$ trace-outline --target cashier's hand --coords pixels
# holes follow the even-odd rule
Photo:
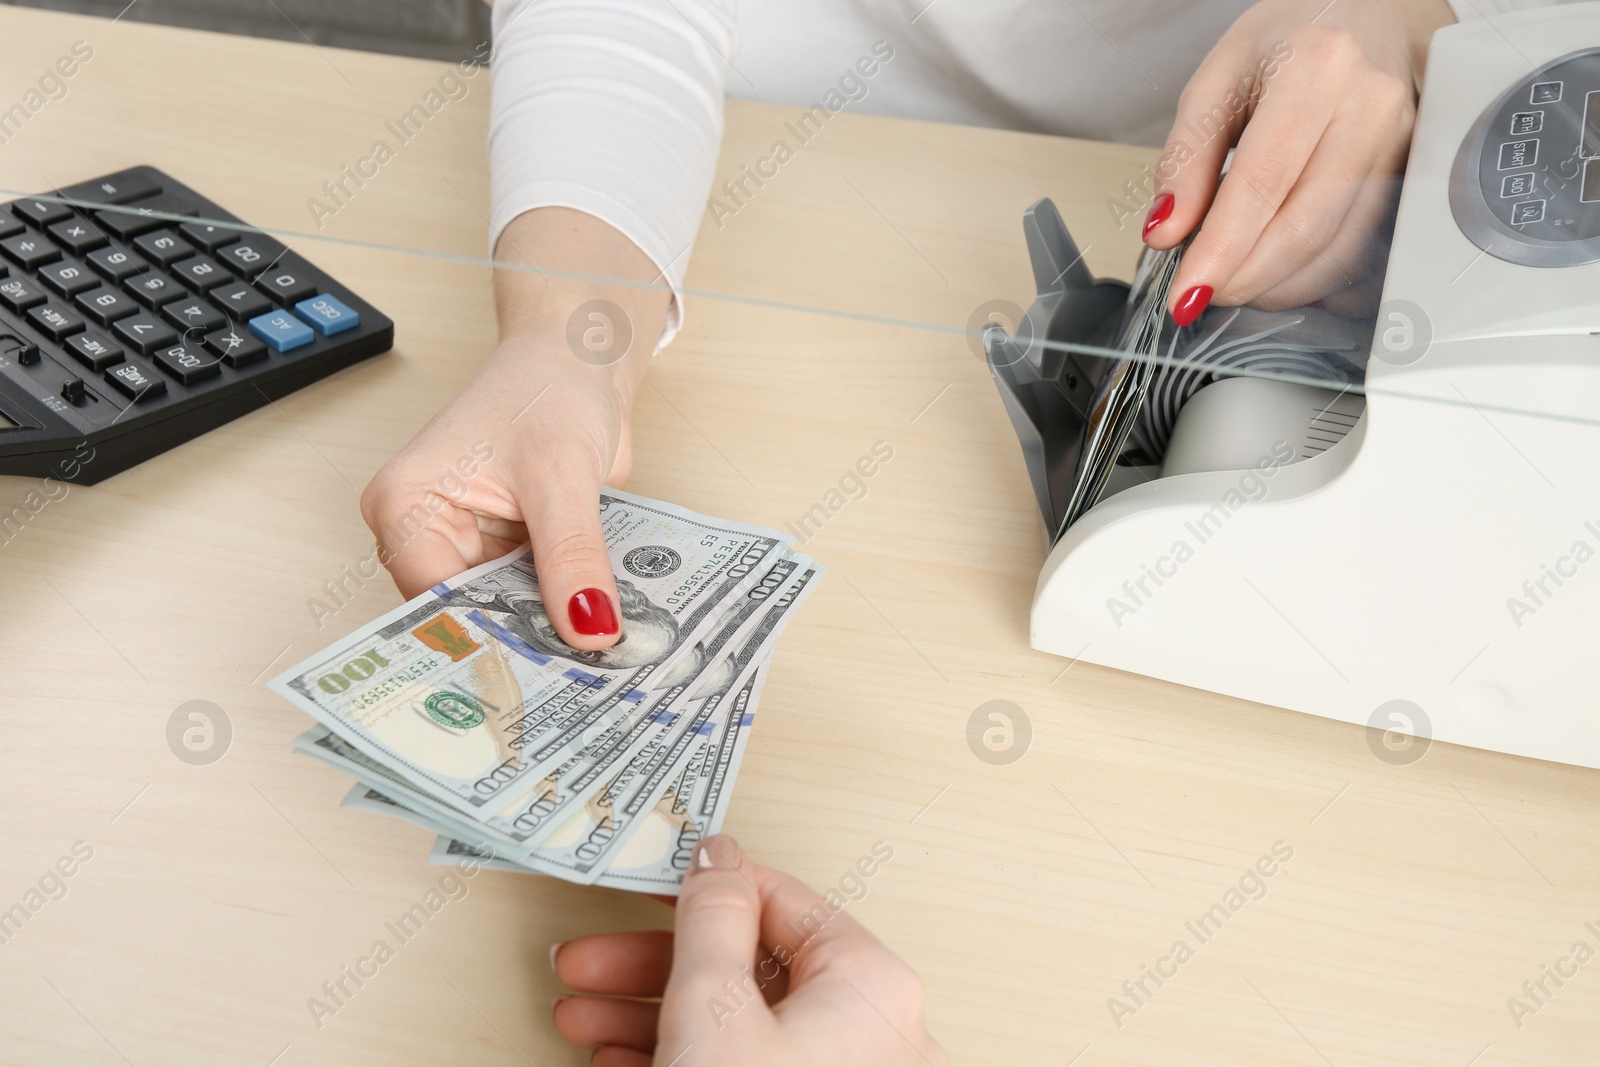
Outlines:
[[[498,260],[536,264],[578,274],[659,284],[657,288],[626,287],[515,270],[498,270],[494,279],[501,341],[483,371],[378,472],[362,496],[362,513],[378,540],[380,558],[407,599],[443,580],[531,541],[546,610],[558,634],[575,649],[598,650],[617,643],[620,626],[617,592],[599,523],[600,486],[624,484],[632,460],[628,413],[661,330],[670,298],[653,263],[621,233],[588,214],[561,208],[543,208],[519,216],[504,230],[495,252]]]
[[[822,897],[794,878],[752,863],[729,836],[714,836],[699,845],[677,902],[676,934],[663,931],[593,935],[555,946],[551,960],[560,978],[579,993],[557,999],[552,1009],[559,1032],[574,1044],[594,1048],[593,1067],[746,1067],[751,1064],[799,1067],[945,1067],[950,1061],[924,1025],[922,988],[915,973],[846,912],[830,913]],[[809,939],[797,942],[795,930],[808,915]]]
[[[1195,320],[1210,302],[1279,309],[1322,300],[1335,311],[1375,298],[1382,234],[1389,226],[1414,123],[1416,98],[1431,32],[1455,19],[1445,0],[1264,0],[1241,16],[1206,58],[1181,95],[1177,117],[1158,171],[1144,238],[1155,249],[1173,248],[1205,219],[1175,278],[1171,311],[1180,326]],[[1226,180],[1217,184],[1227,151],[1238,146]]]

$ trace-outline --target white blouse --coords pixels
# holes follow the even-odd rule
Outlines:
[[[1251,0],[725,0],[497,0],[494,5],[490,158],[492,190],[491,247],[513,217],[540,206],[566,206],[597,216],[630,237],[661,269],[665,283],[680,289],[694,238],[705,212],[723,126],[723,96],[995,127],[1159,146],[1169,130],[1179,93],[1201,60]],[[1450,0],[1459,19],[1543,5],[1557,0]],[[677,330],[679,300],[662,344]]]

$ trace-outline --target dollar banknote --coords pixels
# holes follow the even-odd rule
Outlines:
[[[617,849],[593,883],[604,887],[675,896],[691,861],[695,845],[704,837],[720,832],[728,809],[733,784],[749,738],[765,676],[764,664],[735,696],[721,724],[701,741],[690,764],[659,795],[630,838]],[[346,800],[346,805],[386,813],[439,833],[429,857],[430,863],[451,864],[470,857],[496,869],[526,873],[539,870],[513,860],[484,835],[474,835],[470,827],[451,827],[411,811],[359,785]]]
[[[682,777],[703,738],[710,734],[731,706],[730,696],[751,680],[796,608],[804,601],[819,570],[808,566],[773,598],[757,624],[724,660],[729,681],[686,705],[685,710],[587,800],[559,830],[541,839],[537,847],[521,861],[532,869],[581,882],[594,881],[656,807],[664,789],[669,795],[678,791],[668,785]]]
[[[766,671],[764,664],[734,697],[715,727],[701,744],[681,779],[657,798],[657,802],[635,833],[616,852],[594,883],[611,888],[675,895],[699,839],[720,832],[732,793],[731,788],[748,741]]]
[[[602,527],[618,584],[624,638],[602,652],[573,651],[556,636],[542,601],[530,553],[526,548],[442,584],[274,679],[271,686],[359,751],[416,784],[428,795],[476,819],[570,762],[576,749],[595,744],[636,745],[654,693],[705,673],[703,642],[717,632],[722,616],[784,556],[786,539],[772,531],[713,519],[608,489],[601,500]]]
[[[296,740],[298,749],[341,769],[390,803],[416,816],[410,820],[458,836],[479,837],[529,869],[580,881],[593,880],[651,810],[650,801],[668,780],[681,776],[720,723],[719,708],[747,708],[755,673],[766,662],[787,622],[808,594],[822,569],[802,558],[780,561],[770,585],[772,596],[757,598],[766,581],[740,599],[763,605],[752,626],[731,612],[722,633],[710,640],[701,675],[674,686],[662,701],[671,710],[657,714],[647,741],[636,747],[599,747],[595,754],[583,749],[574,763],[534,786],[529,797],[474,821],[440,804],[400,776],[367,757],[324,728],[315,727]],[[678,690],[685,694],[681,703],[670,698]],[[606,752],[619,754],[607,763]]]
[[[732,793],[731,787],[753,721],[765,673],[763,668],[739,691],[725,725],[700,743],[692,761],[659,797],[630,838],[615,853],[593,884],[609,888],[676,896],[699,840],[721,830]],[[346,800],[346,805],[390,814],[439,833],[428,859],[431,864],[453,864],[469,859],[495,869],[526,873],[541,873],[514,860],[483,835],[472,835],[471,828],[449,827],[410,811],[359,785]]]
[[[526,857],[532,845],[552,832],[603,789],[609,779],[641,753],[649,751],[681,721],[701,718],[700,709],[714,694],[700,694],[733,668],[726,665],[738,658],[770,652],[782,627],[767,620],[784,618],[794,602],[787,592],[816,574],[807,557],[785,556],[742,594],[697,651],[697,670],[663,689],[652,691],[628,708],[625,714],[578,746],[562,764],[538,780],[502,795],[495,803],[468,815],[450,807],[400,770],[369,756],[327,728],[313,728],[295,741],[298,750],[340,768],[350,776],[437,820],[447,817],[478,825],[507,852]]]
[[[452,862],[469,854],[486,865],[658,893],[675,892],[694,843],[721,824],[766,670],[783,629],[824,572],[810,557],[787,550],[788,539],[774,531],[709,518],[607,489],[600,513],[623,607],[622,640],[602,654],[579,652],[559,641],[545,614],[531,557],[525,548],[445,582],[275,678],[271,686],[317,720],[293,746],[356,780],[344,805],[403,819],[440,835],[430,861]]]

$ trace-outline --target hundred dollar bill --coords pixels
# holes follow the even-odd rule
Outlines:
[[[698,841],[719,831],[727,809],[726,799],[744,750],[766,673],[764,663],[737,693],[722,724],[700,744],[688,767],[664,790],[637,830],[613,855],[608,866],[593,884],[628,891],[676,896]],[[471,827],[448,826],[420,815],[358,783],[344,801],[347,806],[386,813],[439,833],[428,859],[431,864],[454,864],[468,858],[494,869],[524,873],[538,872],[507,857],[489,838],[474,834]]]
[[[708,699],[697,694],[708,682],[719,678],[753,648],[769,656],[781,628],[768,622],[778,604],[783,618],[794,602],[789,593],[816,572],[807,557],[784,557],[747,590],[722,617],[719,630],[702,642],[697,651],[698,670],[668,689],[653,692],[582,745],[553,772],[523,788],[513,789],[471,815],[458,811],[412,780],[356,749],[348,740],[318,726],[296,738],[296,749],[327,763],[437,825],[477,824],[480,832],[493,838],[508,855],[524,859],[537,841],[560,827],[604,788],[608,780],[659,739],[684,717],[695,718]]]
[[[684,774],[700,741],[713,731],[730,696],[752,679],[757,668],[765,661],[779,634],[813,588],[822,568],[809,563],[793,582],[782,587],[756,625],[732,653],[721,660],[721,672],[727,680],[696,701],[609,778],[604,788],[595,794],[560,827],[538,841],[538,847],[519,861],[539,871],[579,882],[591,882],[605,870],[612,858],[659,806],[658,800],[677,791],[668,787]]]
[[[601,653],[572,650],[555,636],[526,547],[440,585],[274,679],[271,686],[362,752],[446,805],[476,820],[566,764],[603,729],[627,721],[626,744],[637,743],[638,708],[651,705],[650,694],[705,673],[702,647],[735,602],[779,560],[789,539],[771,530],[720,521],[609,489],[601,495],[601,522],[618,583],[624,638]]]
[[[673,830],[683,819],[686,808],[674,801],[687,787],[687,768],[658,801],[656,814],[670,840],[633,841],[619,853],[619,859],[628,860],[630,850],[639,849],[640,861],[635,867],[619,873],[618,877],[604,876],[596,884],[611,888],[673,896],[677,895],[694,848],[703,835],[691,826],[686,830]],[[388,814],[427,828],[441,830],[430,850],[428,863],[438,865],[453,865],[469,859],[489,868],[525,874],[545,873],[508,858],[488,839],[463,835],[455,828],[432,826],[424,819],[359,784],[355,789],[365,791],[360,798],[347,797],[344,805]]]
[[[643,823],[615,853],[594,884],[611,888],[675,895],[698,841],[719,832],[728,810],[727,800],[747,743],[767,671],[764,663],[733,698],[673,789],[664,791]]]
[[[654,767],[658,752],[676,753],[676,737],[691,721],[702,721],[714,711],[720,690],[701,696],[709,687],[735,683],[748,660],[769,657],[795,602],[789,592],[806,584],[816,567],[807,556],[792,556],[779,560],[758,584],[748,589],[724,617],[719,628],[697,648],[698,670],[667,689],[661,690],[591,740],[555,776],[557,786],[518,812],[514,822],[525,843],[536,846],[552,833],[564,838],[572,831],[568,820],[582,820],[585,806],[613,778],[642,760]],[[526,862],[534,852],[516,858]]]

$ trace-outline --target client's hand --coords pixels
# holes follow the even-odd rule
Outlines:
[[[1176,121],[1158,171],[1144,238],[1153,248],[1172,248],[1204,221],[1175,278],[1171,311],[1179,325],[1188,325],[1212,302],[1280,309],[1327,298],[1333,307],[1374,279],[1382,233],[1390,222],[1415,118],[1415,101],[1432,31],[1455,20],[1446,0],[1264,0],[1242,15],[1206,58],[1181,95]],[[1236,145],[1235,159],[1219,190],[1218,178],[1228,150]]]
[[[701,842],[678,899],[676,931],[593,935],[555,946],[551,960],[559,976],[580,994],[558,998],[553,1008],[556,1025],[567,1041],[595,1049],[594,1067],[744,1067],[751,1064],[818,1067],[942,1067],[950,1062],[924,1025],[922,987],[916,974],[849,915],[829,912],[822,897],[792,877],[751,863],[730,837],[716,836]],[[813,931],[800,941],[796,929]]]
[[[408,599],[441,580],[531,541],[546,610],[559,635],[574,648],[596,650],[616,643],[620,624],[616,587],[600,528],[598,496],[602,484],[622,485],[632,463],[628,413],[662,327],[669,299],[653,263],[622,234],[592,216],[563,208],[544,208],[521,215],[503,232],[496,257],[600,277],[656,283],[656,288],[630,287],[515,270],[498,270],[495,281],[501,342],[486,365],[374,478],[362,496],[362,513],[379,541],[380,558]]]

